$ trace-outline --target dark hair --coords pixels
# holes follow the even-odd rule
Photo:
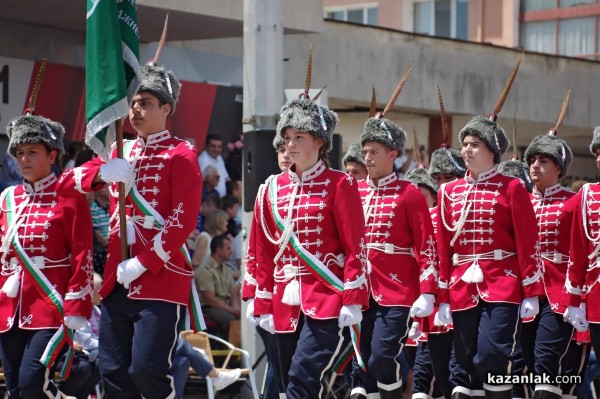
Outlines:
[[[325,146],[325,142],[324,145],[320,147],[319,152],[319,159],[322,160],[325,165],[325,166],[329,167],[330,165],[328,153],[327,149]]]
[[[222,142],[223,140],[219,135],[215,134],[208,134],[205,141],[205,145],[207,145],[211,142],[209,141],[220,141]]]
[[[228,195],[232,195],[234,190],[237,188],[237,184],[242,182],[242,180],[234,179],[232,179],[226,182],[226,194]]]
[[[230,240],[229,234],[227,233],[223,233],[212,238],[210,245],[210,247],[211,255],[216,253],[217,249],[222,248],[224,245],[224,241],[226,240]]]
[[[76,158],[75,161],[75,167],[81,166],[83,164],[97,157],[96,156],[96,155],[91,149],[87,148],[79,153]]]
[[[206,196],[202,202],[204,203],[209,202],[207,203],[212,203],[216,209],[221,209],[222,207],[222,202],[221,198],[218,193],[214,193]]]
[[[233,207],[234,206],[239,203],[238,199],[235,197],[231,195],[227,195],[222,198],[222,209],[225,210],[226,210]]]

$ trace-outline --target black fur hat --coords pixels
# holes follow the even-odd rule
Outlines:
[[[403,129],[398,125],[385,118],[370,117],[366,122],[363,133],[360,138],[361,146],[368,142],[378,142],[393,150],[397,150],[399,155],[403,155],[406,139],[406,135]]]
[[[276,128],[276,135],[283,137],[285,129],[290,128],[311,133],[314,137],[323,139],[325,143],[325,149],[329,152],[332,148],[332,136],[338,121],[337,114],[325,106],[321,106],[308,99],[301,98],[289,102],[282,107],[279,121]]]
[[[523,162],[519,160],[514,159],[500,163],[497,169],[499,172],[505,175],[515,177],[521,180],[525,185],[529,193],[531,193],[533,188],[533,183],[530,177],[529,173],[529,169],[527,165]]]
[[[460,151],[455,149],[442,147],[436,150],[432,153],[428,174],[431,176],[435,174],[449,175],[453,175],[457,177],[464,177],[466,170],[466,166],[461,154]]]
[[[426,168],[422,167],[417,167],[408,173],[405,179],[419,186],[423,186],[427,188],[436,196],[439,188],[435,180],[430,176],[430,171],[429,174]]]
[[[572,151],[566,142],[553,134],[550,133],[546,135],[541,135],[534,138],[528,147],[525,152],[525,160],[527,165],[531,165],[533,156],[538,155],[543,155],[553,160],[561,169],[561,173],[560,177],[564,177],[567,173],[569,167],[573,159]]]
[[[170,115],[175,114],[176,104],[180,95],[181,85],[175,76],[172,71],[168,71],[164,68],[160,66],[150,65],[145,65],[140,70],[142,78],[138,92],[141,91],[149,92],[156,96],[161,103],[167,103],[171,105],[171,110]]]
[[[8,152],[12,155],[16,157],[16,151],[19,146],[26,144],[44,144],[51,150],[56,150],[60,157],[64,152],[63,138],[65,133],[64,127],[59,123],[43,117],[35,115],[24,115],[10,121],[7,127],[7,134],[9,138]]]
[[[496,121],[493,121],[481,115],[477,115],[467,123],[465,127],[459,132],[459,139],[461,143],[467,135],[472,135],[477,137],[483,141],[491,152],[494,154],[494,163],[497,164],[501,162],[501,157],[508,149],[510,142],[505,132]]]
[[[348,162],[355,162],[360,164],[366,166],[364,161],[363,150],[361,143],[357,142],[353,142],[349,147],[348,151],[347,151],[342,160],[342,164],[344,165]]]
[[[596,149],[600,148],[600,126],[597,126],[594,130],[593,134],[593,138],[589,148],[592,154],[595,155],[595,153]]]

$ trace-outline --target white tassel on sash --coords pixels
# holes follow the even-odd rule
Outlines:
[[[18,295],[19,290],[20,286],[19,273],[12,273],[7,279],[2,287],[1,291],[5,293],[7,297],[14,298]]]
[[[468,283],[479,283],[483,281],[483,276],[482,271],[478,263],[478,261],[475,261],[469,266],[460,279]]]
[[[294,279],[289,282],[286,286],[283,294],[282,301],[284,303],[291,306],[296,306],[301,304],[300,295],[300,285],[298,280]]]
[[[128,217],[126,222],[127,230],[126,228],[127,236],[127,243],[128,245],[132,245],[136,243],[136,235],[134,223],[133,221],[128,218],[130,217]]]

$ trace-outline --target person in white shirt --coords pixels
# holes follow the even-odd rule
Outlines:
[[[230,180],[224,161],[221,155],[222,149],[222,139],[217,135],[209,134],[206,139],[205,149],[202,152],[198,158],[200,169],[203,170],[208,166],[213,166],[218,170],[220,178],[216,188],[220,196],[222,197],[226,195],[226,182]]]

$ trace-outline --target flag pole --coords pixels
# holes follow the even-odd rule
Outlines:
[[[125,183],[118,183],[119,200],[119,216],[120,226],[121,248],[121,260],[123,261],[129,258],[129,254],[127,242],[126,212],[125,195]],[[117,157],[123,159],[123,120],[118,118],[115,122],[116,134],[116,141]]]

